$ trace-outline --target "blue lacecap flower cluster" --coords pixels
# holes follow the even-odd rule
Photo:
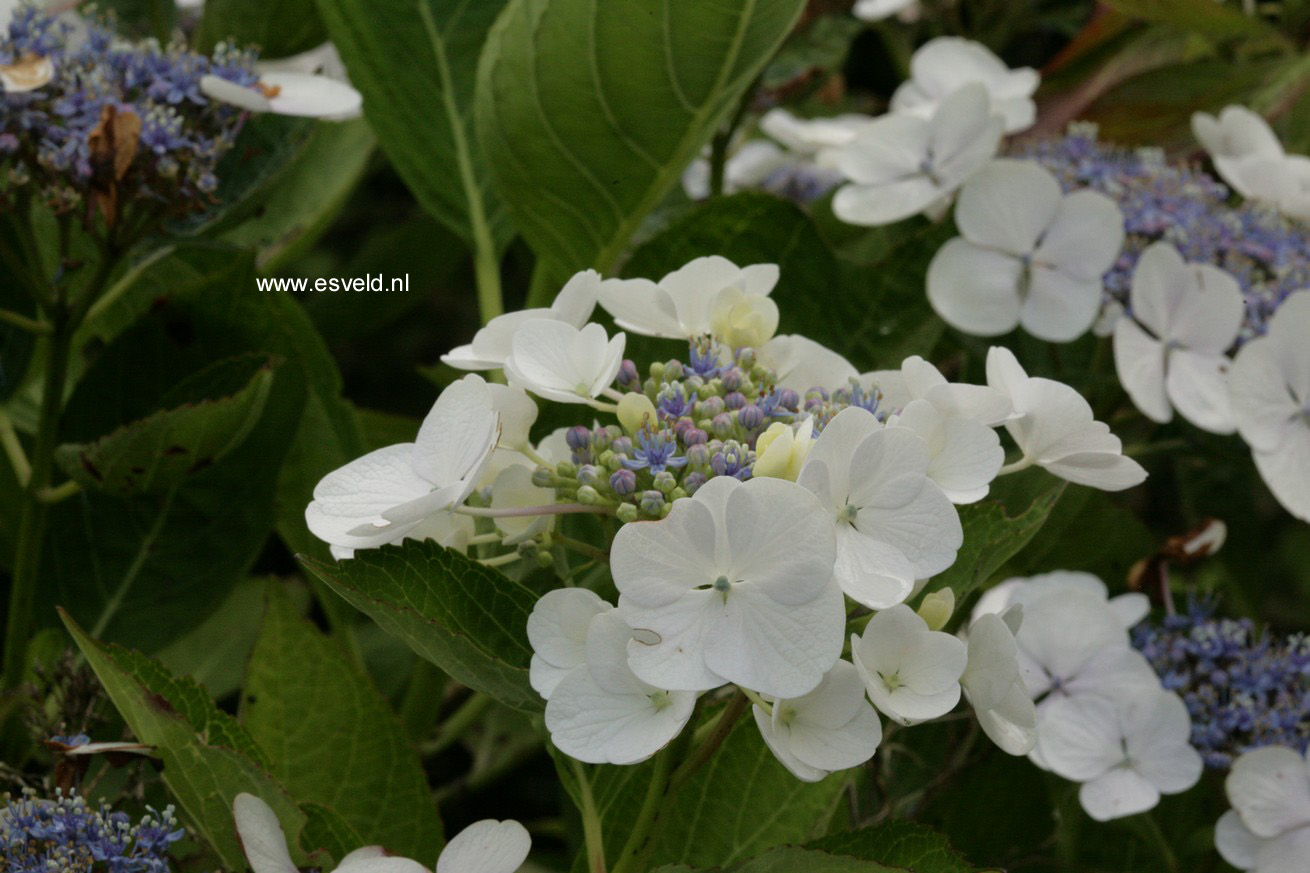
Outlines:
[[[152,810],[135,825],[126,813],[112,811],[107,805],[94,810],[78,795],[57,793],[54,799],[40,799],[29,789],[19,798],[4,795],[4,806],[0,808],[0,868],[9,873],[93,873],[165,873],[169,870],[168,855],[171,846],[184,836],[171,806],[160,812]]]
[[[254,54],[219,44],[212,57],[194,53],[180,43],[163,46],[151,39],[136,44],[119,38],[108,23],[89,19],[73,24],[27,5],[16,10],[6,31],[0,30],[0,64],[10,64],[35,57],[47,58],[55,69],[52,80],[31,92],[0,93],[0,197],[35,186],[36,193],[58,212],[80,207],[88,191],[111,184],[120,188],[119,201],[142,200],[182,209],[216,190],[215,164],[232,146],[245,116],[242,110],[210,100],[200,90],[201,77],[211,74],[245,86],[255,85]],[[106,115],[133,115],[141,122],[131,163],[116,179],[117,169],[94,153],[92,135],[104,130]],[[114,148],[132,149],[132,142],[114,144]]]
[[[1304,752],[1310,741],[1310,640],[1302,633],[1282,638],[1256,632],[1251,621],[1215,617],[1213,602],[1193,599],[1187,612],[1169,616],[1159,625],[1143,624],[1133,629],[1133,643],[1151,663],[1166,688],[1181,694],[1192,718],[1192,742],[1211,768],[1227,768],[1241,752],[1269,745],[1289,746]]]
[[[1083,188],[1099,191],[1114,199],[1124,214],[1128,240],[1118,261],[1105,277],[1107,298],[1126,306],[1138,255],[1152,242],[1163,240],[1173,244],[1187,261],[1208,263],[1228,271],[1239,282],[1247,302],[1246,316],[1239,342],[1264,333],[1268,319],[1290,293],[1310,285],[1310,234],[1305,226],[1281,215],[1273,207],[1255,202],[1234,203],[1228,188],[1194,165],[1168,162],[1158,148],[1127,149],[1099,142],[1094,124],[1072,124],[1064,138],[1032,141],[1021,145],[1014,156],[1037,160],[1058,178],[1066,191]]]

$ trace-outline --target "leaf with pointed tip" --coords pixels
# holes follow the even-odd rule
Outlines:
[[[161,400],[162,410],[128,423],[92,442],[63,444],[56,449],[55,459],[65,473],[86,488],[120,496],[163,492],[178,486],[188,477],[216,463],[241,444],[260,418],[272,383],[274,361],[264,355],[244,355],[219,361],[184,379]]]
[[[527,640],[526,625],[537,598],[530,590],[496,570],[481,565],[462,554],[429,541],[405,540],[402,544],[358,551],[354,559],[332,563],[299,556],[306,568],[389,633],[403,640],[416,652],[468,687],[487,693],[511,707],[531,712],[543,710],[544,703],[528,683],[528,666],[532,652]]]
[[[423,857],[434,854],[444,843],[441,823],[420,761],[391,708],[371,680],[336,643],[303,620],[287,594],[274,584],[267,589],[267,608],[248,667],[241,708],[242,723],[271,760],[270,771],[301,803],[312,802],[331,808],[353,827],[367,844],[379,844],[402,856]]]
[[[173,677],[157,662],[137,652],[93,640],[69,615],[60,613],[67,628],[113,702],[139,741],[152,746],[154,755],[163,761],[161,776],[181,810],[187,824],[213,848],[228,869],[245,869],[246,863],[232,815],[232,802],[243,791],[260,797],[271,806],[287,834],[300,834],[306,818],[280,785],[262,768],[265,758],[240,723],[214,706],[203,689],[186,677]],[[310,860],[292,844],[293,853],[301,863]]]

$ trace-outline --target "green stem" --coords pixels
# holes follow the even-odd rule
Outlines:
[[[423,740],[437,723],[441,706],[442,690],[447,679],[446,675],[431,662],[419,657],[415,662],[399,708],[399,714],[409,736],[416,742]]]
[[[698,748],[680,764],[669,780],[670,792],[675,791],[718,750],[745,711],[749,702],[746,694],[739,688],[721,712],[710,733]]]
[[[13,325],[30,333],[38,335],[45,335],[50,332],[49,325],[13,311],[5,309],[0,309],[0,321]]]
[[[1161,860],[1167,873],[1179,873],[1180,868],[1178,860],[1173,848],[1154,817],[1149,811],[1134,817],[1130,820],[1141,837],[1154,848]]]
[[[474,247],[474,264],[480,315],[484,324],[504,312],[499,261],[487,217],[481,191],[478,186],[463,118],[455,102],[451,74],[443,38],[439,31],[428,3],[420,1],[417,6],[428,33],[442,86],[442,98],[453,141],[457,166],[468,204],[469,218]]]
[[[608,563],[610,558],[607,551],[560,533],[553,533],[551,536],[553,541],[564,547],[575,551],[599,562]]]
[[[0,443],[9,461],[17,482],[20,488],[25,487],[30,479],[31,471],[30,463],[9,417],[4,411],[0,408]]]
[[[481,692],[474,692],[441,724],[437,737],[430,743],[423,745],[422,750],[424,757],[435,755],[448,748],[460,739],[463,735],[485,712],[493,702],[493,698]]]
[[[713,137],[711,144],[711,153],[709,161],[710,174],[709,181],[709,196],[713,198],[722,196],[724,192],[724,185],[728,148],[731,136],[731,131],[721,131]]]
[[[40,492],[39,498],[48,504],[57,503],[81,492],[83,488],[77,481],[70,479],[58,486],[47,487]]]
[[[664,748],[654,757],[654,768],[647,791],[635,820],[628,839],[613,869],[613,873],[641,873],[654,842],[653,830],[662,804],[670,788],[670,761],[673,745]]]
[[[603,837],[601,820],[596,808],[589,780],[582,763],[575,759],[570,759],[574,775],[578,785],[582,808],[582,816],[589,873],[606,873],[607,869],[604,851]],[[616,866],[615,873],[620,870]]]
[[[53,456],[58,440],[59,422],[71,354],[71,340],[74,327],[63,314],[57,312],[51,324],[51,334],[46,338],[45,377],[36,433],[30,458],[31,471],[23,492],[13,568],[5,638],[3,688],[12,690],[21,682],[32,622],[48,506],[40,497],[41,492],[49,486],[53,470]]]

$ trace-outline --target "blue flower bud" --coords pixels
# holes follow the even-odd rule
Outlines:
[[[610,476],[609,483],[612,490],[619,496],[626,496],[631,494],[635,491],[637,480],[636,474],[633,470],[625,469],[621,469],[616,471]]]

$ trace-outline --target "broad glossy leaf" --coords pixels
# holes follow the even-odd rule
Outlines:
[[[247,792],[263,798],[273,809],[287,834],[299,834],[306,818],[282,788],[261,768],[262,757],[253,742],[236,720],[216,708],[203,689],[185,677],[175,678],[156,662],[136,652],[96,641],[65,613],[63,621],[121,715],[140,741],[154,747],[153,754],[163,760],[162,778],[176,800],[187,825],[213,848],[228,869],[245,869],[246,863],[232,818],[232,803],[238,793]],[[292,840],[293,853],[302,863],[307,859]]]
[[[476,110],[478,136],[496,187],[519,229],[540,257],[566,273],[592,265],[605,271],[614,267],[639,224],[677,182],[682,172],[732,110],[791,29],[805,5],[803,0],[745,0],[729,3],[677,0],[511,0],[489,37],[479,65]]]
[[[459,135],[466,139],[471,183],[482,200],[494,238],[501,247],[513,236],[509,221],[488,186],[480,150],[472,146],[472,105],[478,58],[488,31],[506,0],[317,0],[330,36],[345,61],[353,84],[364,96],[364,112],[384,151],[423,208],[465,239],[471,239],[469,215],[470,203],[457,146]],[[430,37],[418,6],[426,3],[438,32],[436,45]]]
[[[56,449],[55,459],[65,473],[84,487],[119,496],[159,493],[178,487],[186,478],[219,462],[243,442],[258,421],[272,385],[273,362],[262,356],[243,356],[220,361],[185,379],[163,402],[168,407],[125,425],[92,442],[65,444]],[[221,394],[235,386],[235,393]],[[179,400],[183,405],[169,406]]]
[[[358,609],[366,613],[385,630],[403,640],[416,652],[468,687],[483,691],[517,710],[540,711],[545,704],[529,685],[527,669],[531,654],[526,635],[526,623],[537,597],[521,584],[456,552],[427,541],[406,540],[400,545],[357,551],[355,559],[333,563],[300,556],[305,567]]]
[[[270,771],[300,803],[311,802],[333,809],[369,844],[379,844],[407,857],[432,858],[444,843],[440,821],[422,765],[391,708],[372,681],[335,641],[322,634],[301,616],[286,593],[276,584],[269,586],[266,613],[248,666],[241,707],[242,723],[270,759]]]

